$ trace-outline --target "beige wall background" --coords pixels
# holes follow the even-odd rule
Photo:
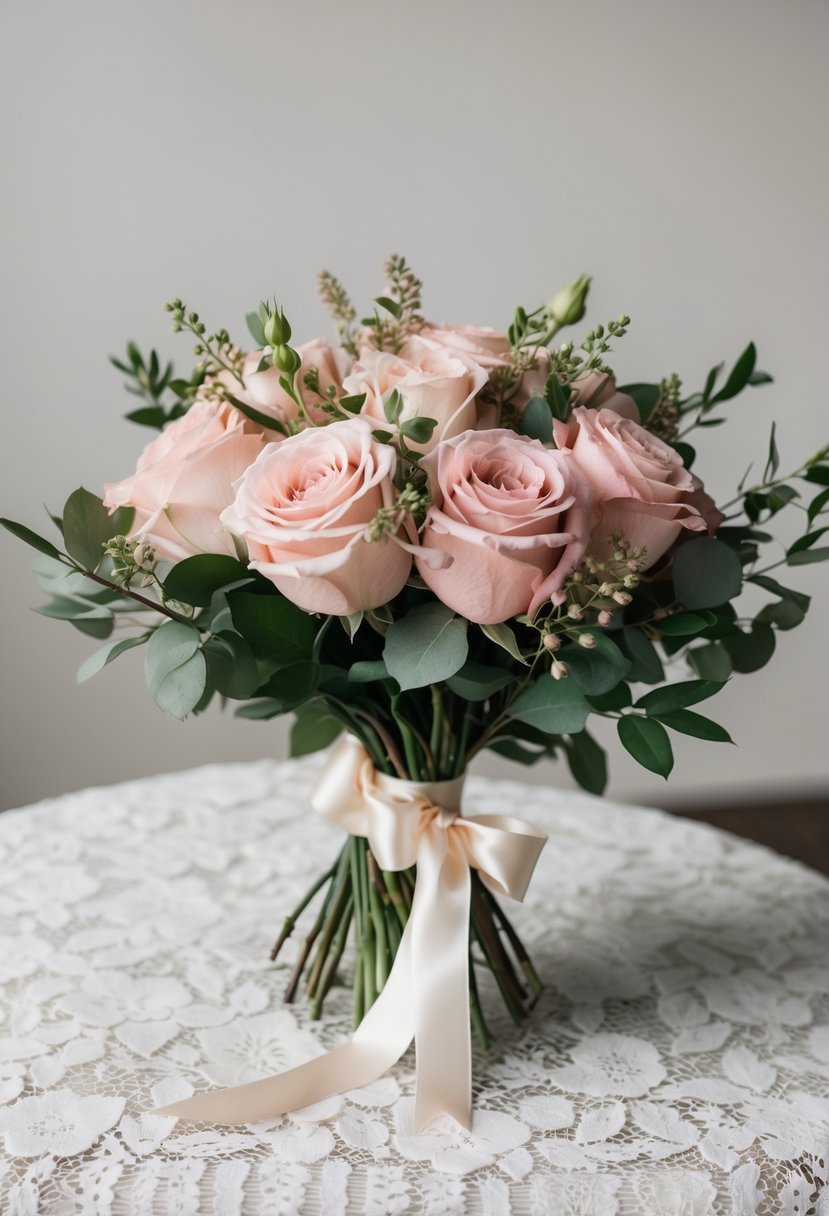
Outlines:
[[[634,322],[615,359],[623,381],[677,371],[695,387],[713,362],[736,355],[752,337],[777,383],[734,402],[732,423],[701,440],[699,464],[713,493],[728,496],[749,460],[764,460],[770,421],[777,416],[783,459],[793,466],[829,437],[826,379],[829,169],[826,152],[828,7],[823,0],[738,0],[493,3],[489,0],[268,0],[145,0],[140,5],[107,0],[7,0],[0,19],[3,287],[0,297],[3,414],[0,512],[42,527],[44,501],[56,509],[78,484],[93,488],[129,473],[147,433],[120,420],[128,402],[105,358],[132,337],[188,364],[189,343],[170,334],[162,303],[179,294],[208,320],[243,333],[243,313],[276,291],[300,337],[327,331],[327,320],[314,295],[314,271],[329,266],[365,301],[380,288],[379,268],[388,251],[403,250],[425,279],[428,310],[435,318],[504,325],[517,302],[536,304],[584,269],[594,274],[593,321],[628,311]],[[243,723],[214,711],[185,725],[163,717],[144,690],[140,659],[131,654],[79,689],[74,670],[96,643],[28,611],[39,602],[26,550],[2,537],[2,805],[20,804],[69,789],[208,762],[286,754],[282,724]],[[668,788],[614,750],[612,795],[656,804],[826,788],[828,582],[824,568],[797,572],[795,585],[821,597],[803,628],[784,636],[771,668],[733,681],[715,706],[740,748],[678,741],[676,773]],[[549,766],[528,771],[532,779],[570,784],[566,773]],[[492,758],[480,765],[488,773],[525,774]]]

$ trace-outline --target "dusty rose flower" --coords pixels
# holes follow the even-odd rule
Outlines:
[[[352,360],[346,351],[340,347],[328,345],[322,338],[307,342],[295,348],[303,360],[297,376],[310,417],[317,423],[325,422],[329,416],[318,407],[319,398],[304,386],[303,376],[313,368],[317,368],[321,390],[323,394],[333,385],[338,396],[343,395],[343,381],[350,369]],[[257,371],[262,358],[262,351],[255,351],[246,356],[242,372],[249,403],[262,412],[271,415],[283,424],[296,421],[298,417],[298,405],[279,384],[281,373],[274,366]]]
[[[416,560],[421,576],[438,598],[465,618],[480,623],[497,623],[528,611],[532,616],[556,592],[581,559],[590,530],[591,494],[576,464],[567,456],[505,429],[465,433],[441,444],[423,463],[428,471],[432,502],[420,537],[425,556]],[[452,564],[442,569],[431,569],[424,558],[433,549],[452,557]]]
[[[396,497],[392,482],[396,461],[395,449],[373,439],[373,426],[365,419],[357,417],[318,428],[309,428],[278,443],[268,445],[238,483],[235,501],[222,515],[223,523],[247,542],[251,568],[260,571],[290,600],[308,612],[345,615],[383,605],[402,589],[410,573],[412,559],[403,537],[387,536],[377,541],[366,540],[366,532],[381,508],[390,506]]]
[[[510,345],[509,338],[505,332],[486,327],[468,325],[450,324],[439,325],[427,324],[419,332],[418,337],[437,346],[473,359],[479,366],[489,369],[504,365],[509,361]]]
[[[213,399],[196,401],[184,416],[172,422],[141,452],[135,473],[123,481],[105,485],[104,504],[112,511],[121,506],[135,507],[135,519],[131,534],[153,544],[161,557],[179,560],[200,552],[235,554],[232,539],[220,524],[220,513],[235,499],[233,484],[256,458],[266,443],[265,434],[230,405]]]
[[[613,374],[601,372],[592,372],[573,382],[571,386],[572,391],[571,400],[574,405],[589,406],[596,409],[601,408],[609,409],[618,414],[640,423],[640,413],[635,401],[629,395],[618,391]]]
[[[586,477],[598,505],[598,514],[588,552],[599,558],[607,556],[610,550],[608,539],[613,534],[623,535],[633,546],[646,548],[646,568],[658,560],[674,542],[684,528],[696,531],[706,531],[706,523],[693,499],[702,487],[685,468],[680,457],[672,448],[636,422],[604,407],[597,409],[581,406],[574,409],[567,423],[554,423],[554,438],[560,450],[571,455]]]
[[[437,425],[428,441],[418,444],[407,438],[408,446],[428,453],[443,439],[449,438],[475,426],[477,421],[477,395],[487,381],[487,372],[466,355],[450,352],[416,337],[409,339],[403,355],[365,348],[343,386],[348,394],[367,393],[361,415],[371,418],[382,430],[389,427],[383,408],[383,400],[394,388],[400,392],[403,402],[397,425],[419,416],[436,420]]]

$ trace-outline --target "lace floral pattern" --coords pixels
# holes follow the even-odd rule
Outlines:
[[[511,783],[469,782],[469,807],[481,812],[512,806],[551,834],[526,903],[515,916],[549,985],[529,1026],[516,1031],[483,985],[496,1047],[475,1057],[475,1121],[470,1135],[446,1121],[414,1135],[412,1055],[377,1083],[268,1124],[228,1129],[177,1124],[145,1112],[210,1085],[235,1085],[285,1068],[339,1042],[349,1029],[350,994],[335,989],[325,1021],[312,1024],[304,1007],[280,1003],[291,952],[277,969],[267,956],[280,916],[339,847],[338,833],[310,816],[307,799],[315,761],[213,767],[77,794],[0,816],[0,1139],[0,1210],[13,1216],[59,1216],[344,1215],[617,1216],[801,1216],[829,1214],[829,883],[797,865],[702,826],[648,811]]]

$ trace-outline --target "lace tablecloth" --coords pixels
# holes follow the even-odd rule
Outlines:
[[[307,810],[315,762],[219,766],[83,792],[0,816],[0,1136],[0,1210],[7,1216],[165,1216],[473,1214],[484,1216],[684,1216],[829,1213],[829,882],[800,866],[709,828],[662,814],[516,783],[470,780],[469,809],[519,813],[551,834],[526,903],[515,916],[549,985],[526,1029],[518,1032],[501,1012],[496,991],[483,993],[497,1044],[488,1055],[475,1051],[475,1120],[471,1135],[447,1122],[416,1136],[412,1130],[413,1059],[410,1053],[384,1080],[293,1117],[239,1129],[199,1128],[142,1113],[207,1086],[235,1084],[269,1074],[342,1040],[349,1027],[350,993],[335,989],[324,1023],[310,1023],[305,1008],[280,1002],[290,957],[273,969],[267,955],[281,917],[339,847],[339,835]]]

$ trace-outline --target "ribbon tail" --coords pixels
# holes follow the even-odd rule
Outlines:
[[[410,921],[403,933],[393,968],[382,991],[349,1042],[303,1064],[271,1077],[234,1087],[210,1091],[155,1110],[153,1114],[186,1119],[192,1122],[233,1125],[267,1121],[341,1093],[369,1084],[387,1072],[406,1051],[414,1035],[412,979],[412,938]]]
[[[414,976],[416,1067],[417,1082],[414,1120],[415,1130],[419,1132],[437,1117],[448,1114],[469,1131],[472,1119],[470,1018],[469,1003],[469,925],[471,886],[469,867],[462,853],[448,846],[446,831],[433,829],[423,840],[418,855],[418,873],[411,919]]]

